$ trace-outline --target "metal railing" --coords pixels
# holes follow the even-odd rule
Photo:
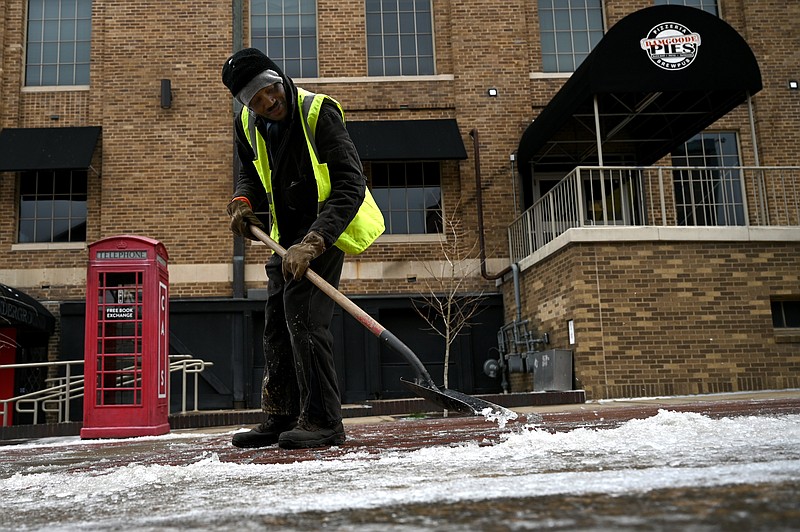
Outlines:
[[[38,423],[39,404],[60,397],[64,404],[65,418],[69,420],[71,400],[83,396],[83,377],[78,375],[76,380],[72,373],[72,365],[83,365],[83,360],[64,361],[0,365],[0,369],[22,369],[42,367],[51,368],[65,366],[65,377],[62,378],[64,382],[44,389],[5,399],[0,399],[2,422],[1,426],[8,426],[9,408],[12,403],[18,413],[33,413],[33,425]],[[34,409],[24,408],[27,403],[34,403]]]
[[[25,414],[32,414],[32,424],[38,424],[40,411],[46,413],[55,413],[59,423],[69,421],[71,401],[83,397],[85,381],[83,375],[75,375],[72,366],[85,364],[83,360],[0,365],[0,369],[23,369],[39,367],[55,368],[65,366],[65,376],[45,379],[50,385],[44,389],[5,399],[0,399],[0,416],[2,420],[1,426],[8,426],[10,404],[14,406],[15,412]],[[193,386],[193,411],[199,411],[199,374],[214,363],[184,355],[171,355],[170,372],[181,371],[181,413],[187,413],[187,375],[192,374],[194,379]],[[131,377],[128,382],[121,383],[129,385],[134,382]],[[170,398],[166,398],[169,404]]]
[[[508,232],[511,262],[515,263],[525,258],[571,228],[593,226],[663,226],[686,227],[709,226],[800,226],[800,167],[577,167],[509,225]]]

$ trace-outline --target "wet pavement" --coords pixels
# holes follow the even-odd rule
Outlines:
[[[391,531],[444,530],[800,530],[800,390],[596,402],[574,405],[518,408],[518,419],[486,419],[482,417],[360,418],[346,419],[347,441],[344,446],[310,450],[238,449],[230,445],[231,435],[244,427],[222,427],[174,431],[162,437],[83,441],[74,437],[42,439],[0,448],[0,530],[326,530]]]

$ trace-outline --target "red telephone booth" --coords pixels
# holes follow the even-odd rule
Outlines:
[[[90,244],[86,299],[84,416],[81,438],[104,438],[158,435],[169,432],[169,352],[167,251],[162,243],[146,237],[126,235],[106,238]]]

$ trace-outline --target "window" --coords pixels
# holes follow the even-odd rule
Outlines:
[[[89,85],[89,78],[91,23],[91,0],[28,0],[28,18],[25,83],[28,86],[62,86]]]
[[[385,163],[373,162],[371,168],[372,193],[384,216],[387,234],[429,234],[442,232],[442,218],[440,164],[436,162]]]
[[[583,61],[603,36],[603,12],[601,0],[539,0],[538,9],[542,50],[543,72],[573,72]]]
[[[720,133],[700,133],[673,152],[672,157],[673,166],[684,167],[706,167],[695,169],[677,170],[673,172],[676,207],[679,225],[694,226],[725,226],[745,224],[745,217],[739,161],[737,134],[730,132]]]
[[[250,20],[251,26],[251,44],[265,53],[280,66],[289,77],[317,77],[318,73],[317,56],[317,17],[315,0],[252,0]]]
[[[95,406],[142,405],[143,345],[144,271],[132,271],[130,272],[98,272],[97,282],[98,298],[97,304],[96,377]]]
[[[19,216],[19,230],[18,241],[22,243],[45,242],[81,242],[86,240],[87,171],[59,170],[57,171],[45,171],[25,172],[21,174]]]
[[[368,75],[375,76],[418,75],[434,75],[433,41],[431,0],[366,0],[366,22],[368,65]]]
[[[654,5],[661,5],[669,4],[676,5],[681,5],[698,8],[708,12],[714,15],[718,15],[717,0],[655,0]]]
[[[775,300],[771,302],[772,317],[774,328],[800,328],[800,300]]]

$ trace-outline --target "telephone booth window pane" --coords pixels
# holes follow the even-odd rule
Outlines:
[[[131,405],[139,405],[142,401],[142,308],[144,303],[143,288],[143,272],[101,272],[98,284],[98,330],[97,391],[96,400],[98,406]]]

